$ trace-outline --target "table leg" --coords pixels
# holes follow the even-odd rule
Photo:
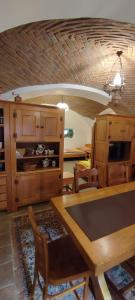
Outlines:
[[[101,274],[96,277],[94,276],[90,276],[90,278],[92,282],[92,291],[94,295],[95,299],[96,300],[112,300],[112,298],[109,291],[106,281],[104,277],[104,274],[103,273]]]

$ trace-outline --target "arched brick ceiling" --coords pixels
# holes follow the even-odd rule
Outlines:
[[[126,87],[121,102],[131,113],[135,113],[135,100],[134,102],[135,93],[135,25],[131,24],[112,21],[110,20],[85,18],[87,19],[81,19],[44,21],[28,24],[11,29],[0,34],[0,85],[2,93],[20,87],[39,84],[60,83],[77,83],[102,89],[110,71],[116,56],[117,49],[123,50],[123,66],[126,82]]]

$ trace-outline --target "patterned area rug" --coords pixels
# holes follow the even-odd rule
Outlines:
[[[27,215],[23,215],[18,217],[13,218],[12,226],[13,234],[13,240],[15,252],[15,264],[17,267],[17,271],[16,276],[19,277],[19,281],[21,286],[21,293],[20,300],[28,300],[30,295],[31,288],[31,284],[33,279],[34,269],[34,257],[35,253],[34,246],[34,241],[32,232]],[[135,300],[135,291],[133,273],[129,272],[122,265],[118,265],[106,273],[106,277],[113,292],[113,300],[118,299]],[[65,229],[60,223],[57,217],[52,209],[49,209],[36,213],[36,219],[42,233],[48,233],[52,240],[59,238],[64,234],[67,234]],[[68,285],[60,285],[55,288],[51,286],[49,288],[49,292],[51,295],[56,292],[64,290]],[[42,293],[37,283],[35,291],[34,300],[42,300]],[[59,299],[66,300],[76,300],[75,296],[73,294],[69,294]],[[93,295],[89,295],[90,300],[94,299]],[[80,296],[82,293],[82,288],[79,291]],[[128,287],[128,289],[125,288]]]

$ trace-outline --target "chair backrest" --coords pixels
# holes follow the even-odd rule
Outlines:
[[[46,236],[41,233],[40,232],[37,225],[33,211],[32,206],[28,207],[28,214],[34,237],[35,247],[35,266],[40,274],[44,277],[42,278],[46,278],[47,281],[48,277],[48,247],[47,240]]]
[[[79,190],[80,190],[92,187],[98,187],[98,170],[94,168],[90,169],[80,169],[76,167],[74,167],[74,172],[75,188],[75,192],[79,192]]]

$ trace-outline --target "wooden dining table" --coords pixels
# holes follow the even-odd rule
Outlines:
[[[68,232],[72,237],[76,245],[89,266],[91,273],[92,284],[96,300],[112,300],[104,275],[104,273],[113,267],[121,263],[135,255],[135,182],[131,182],[115,186],[98,189],[90,189],[90,191],[67,195],[52,198],[51,202],[55,211]]]

